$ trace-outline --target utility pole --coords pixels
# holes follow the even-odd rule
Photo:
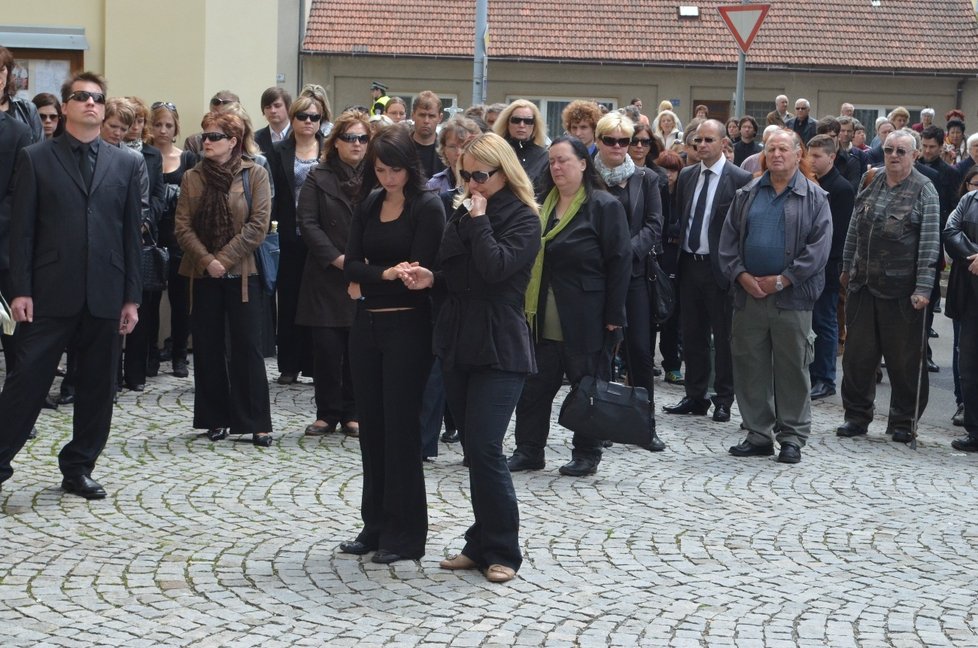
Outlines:
[[[486,44],[488,31],[488,0],[476,0],[475,32],[474,39],[473,87],[472,96],[472,105],[484,103],[486,98],[487,67],[488,61]]]

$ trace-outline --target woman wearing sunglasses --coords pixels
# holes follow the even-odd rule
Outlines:
[[[466,543],[460,554],[440,562],[443,569],[482,569],[490,582],[505,582],[514,578],[521,565],[518,502],[501,444],[528,374],[536,370],[530,334],[523,309],[524,295],[540,245],[541,226],[532,186],[508,143],[492,132],[478,136],[464,148],[457,167],[465,190],[455,201],[456,209],[447,223],[439,254],[440,270],[434,273],[420,265],[401,272],[402,279],[409,288],[418,289],[433,285],[445,297],[435,325],[434,349],[442,364],[450,408],[464,434],[465,455],[469,462],[471,498],[475,520],[465,534]]]
[[[360,445],[363,464],[362,529],[355,540],[340,543],[340,552],[362,555],[375,550],[371,562],[383,564],[424,556],[427,531],[427,509],[421,451],[420,418],[422,394],[431,366],[431,308],[428,290],[410,291],[399,278],[399,272],[414,263],[427,268],[435,261],[445,224],[444,210],[439,196],[425,189],[425,176],[412,137],[404,125],[392,125],[371,140],[365,164],[365,187],[379,186],[361,202],[352,221],[344,259],[345,278],[351,282],[351,296],[362,297],[350,334],[351,371],[360,426]]]
[[[184,174],[175,217],[175,236],[184,253],[178,273],[191,279],[191,327],[194,343],[194,428],[207,430],[207,437],[216,442],[230,434],[250,434],[255,446],[266,447],[272,444],[269,393],[260,341],[261,325],[261,284],[253,253],[268,233],[271,199],[267,172],[253,161],[242,156],[245,128],[239,116],[226,113],[209,113],[202,118],[202,162]]]
[[[62,133],[64,129],[62,120],[61,103],[59,99],[54,95],[50,93],[39,93],[33,97],[32,101],[37,109],[42,126],[44,139],[49,139]]]
[[[610,350],[625,323],[625,305],[631,266],[628,221],[621,203],[605,191],[605,187],[584,144],[574,136],[556,138],[549,150],[549,172],[542,177],[544,201],[541,210],[543,252],[538,255],[526,293],[524,306],[535,341],[535,356],[539,372],[528,377],[516,410],[515,451],[508,461],[510,471],[540,470],[545,467],[545,450],[550,428],[553,402],[565,375],[572,384],[589,374],[609,380],[611,367]],[[573,438],[572,461],[559,469],[562,475],[581,476],[595,473],[602,454],[601,442],[575,433]]]
[[[348,436],[358,436],[359,430],[355,412],[348,348],[349,334],[355,315],[356,301],[349,298],[344,271],[345,251],[354,212],[360,201],[365,157],[369,140],[369,125],[365,113],[349,111],[339,116],[323,146],[323,159],[310,173],[300,193],[296,213],[301,234],[308,251],[299,289],[296,323],[309,328],[312,338],[316,420],[305,429],[305,435],[318,436],[333,432],[339,424]]]
[[[312,347],[307,328],[295,324],[300,280],[306,260],[307,250],[297,223],[296,210],[300,190],[310,171],[319,163],[323,138],[320,132],[320,122],[326,113],[326,107],[315,96],[301,95],[290,105],[289,114],[291,125],[288,137],[274,145],[269,157],[272,183],[274,189],[272,219],[277,222],[280,239],[280,254],[277,287],[278,300],[277,339],[279,384],[286,385],[297,382],[299,373],[304,371],[308,376],[313,372]]]
[[[628,366],[629,384],[646,388],[651,402],[653,395],[653,353],[655,334],[651,319],[651,306],[647,268],[649,254],[662,255],[663,210],[661,177],[654,170],[637,166],[627,153],[635,132],[634,124],[627,118],[615,113],[609,113],[599,121],[596,130],[598,149],[595,166],[611,193],[624,206],[630,232],[631,270],[626,307],[628,326],[625,332],[625,360]],[[665,447],[654,432],[650,450],[661,451]]]
[[[511,103],[500,113],[493,126],[494,132],[504,138],[512,147],[522,167],[535,186],[546,170],[548,162],[546,146],[546,125],[537,106],[531,102],[523,99],[517,99]]]

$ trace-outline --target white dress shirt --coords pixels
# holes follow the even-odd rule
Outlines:
[[[683,244],[683,250],[696,254],[709,254],[709,246],[708,235],[714,199],[720,176],[727,159],[722,154],[712,166],[708,167],[701,161],[700,166],[700,173],[693,196],[689,216],[690,222],[687,228],[687,236]],[[689,229],[691,228],[696,206],[706,177],[705,168],[711,171],[709,190],[707,194],[707,202],[699,240],[699,247],[696,251],[689,248]]]

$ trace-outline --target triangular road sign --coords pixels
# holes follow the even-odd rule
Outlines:
[[[722,18],[734,36],[742,51],[746,53],[757,35],[758,31],[770,8],[770,4],[744,4],[742,5],[722,6],[718,8]]]

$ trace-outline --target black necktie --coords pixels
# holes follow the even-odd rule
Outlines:
[[[700,239],[705,213],[707,202],[711,173],[711,169],[705,169],[703,172],[704,181],[696,204],[688,238],[688,244],[691,253],[697,254],[700,244]]]
[[[87,145],[83,145],[78,148],[79,157],[78,162],[79,170],[83,179],[83,183],[86,189],[90,188],[93,172],[89,154],[89,149]]]

